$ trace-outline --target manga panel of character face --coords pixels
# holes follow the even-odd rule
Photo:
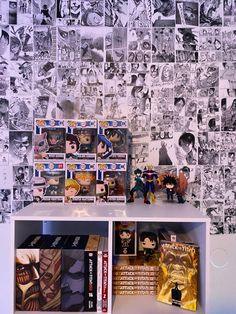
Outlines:
[[[102,0],[96,1],[95,3],[91,3],[90,1],[85,0],[81,2],[81,24],[85,26],[99,26],[104,25],[104,11],[103,7],[104,5],[104,1]]]
[[[26,131],[10,131],[9,134],[9,147],[10,159],[13,164],[30,164],[32,161],[32,132]]]

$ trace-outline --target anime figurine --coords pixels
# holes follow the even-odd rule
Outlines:
[[[66,179],[65,182],[65,203],[69,203],[72,202],[73,197],[77,195],[80,191],[80,185],[76,180],[70,179]]]
[[[121,251],[120,254],[124,254],[124,255],[129,253],[129,249],[130,247],[132,248],[133,246],[132,241],[133,243],[131,231],[128,229],[124,229],[119,231],[119,235]]]
[[[46,195],[49,196],[57,196],[61,195],[62,192],[60,191],[62,190],[61,187],[60,180],[63,176],[64,175],[60,172],[56,172],[56,171],[54,172],[46,173],[44,176],[46,180],[47,187],[46,188]]]
[[[130,191],[130,197],[127,202],[130,203],[134,202],[134,195],[135,191],[137,194],[139,191],[143,194],[144,200],[145,203],[146,195],[145,191],[145,186],[144,181],[143,183],[141,176],[142,178],[142,172],[139,168],[134,171],[135,177],[135,185]]]
[[[173,196],[175,192],[174,189],[174,188],[177,184],[177,180],[172,176],[168,175],[164,177],[163,184],[165,185],[167,194],[167,200],[173,200]]]
[[[108,193],[109,197],[111,195],[115,195],[116,183],[116,178],[112,177],[110,177],[107,173],[104,178],[104,183],[108,185]]]
[[[65,148],[65,144],[64,129],[57,129],[53,130],[51,129],[47,130],[47,140],[49,145],[49,149],[48,152],[51,153],[64,153]]]
[[[92,149],[93,137],[91,133],[89,131],[85,130],[86,131],[82,131],[78,134],[79,144],[80,142],[79,152],[82,153],[87,153],[92,152]]]
[[[79,183],[80,187],[80,195],[88,195],[90,192],[90,188],[92,184],[95,179],[95,175],[93,173],[89,172],[76,172],[75,175],[74,179]]]
[[[46,182],[45,178],[41,177],[34,177],[33,182],[33,201],[36,202],[41,202],[44,195],[45,195],[46,191]]]
[[[147,262],[149,261],[152,255],[154,255],[155,251],[157,248],[157,235],[153,232],[147,232],[145,231],[141,233],[140,237],[141,245],[143,249],[143,252],[146,263]]]
[[[120,129],[116,129],[112,128],[110,129],[106,129],[105,131],[105,135],[109,140],[111,143],[113,148],[115,149],[123,145],[124,143],[124,135],[122,130]]]
[[[107,159],[112,153],[112,143],[105,137],[107,136],[102,135],[98,135],[97,155],[99,159]]]
[[[47,152],[49,149],[49,145],[47,139],[47,133],[45,132],[41,134],[35,134],[34,137],[34,158],[37,159],[43,159],[47,157]]]
[[[151,165],[148,165],[146,169],[146,166],[142,176],[144,178],[145,182],[145,188],[144,203],[149,204],[150,204],[150,202],[149,198],[151,198],[151,201],[154,202],[155,200],[155,194],[154,196],[155,188],[155,181],[159,180],[158,179],[158,176],[156,172],[156,171],[153,170]]]
[[[184,203],[185,201],[186,200],[182,197],[184,196],[188,186],[187,179],[183,171],[180,171],[179,176],[175,176],[175,175],[169,173],[160,175],[160,179],[161,185],[163,189],[166,189],[167,195],[167,200],[172,200],[173,202],[173,197],[175,193],[177,197],[179,203]]]
[[[68,134],[67,132],[66,137],[66,158],[76,158],[76,154],[78,151],[80,147],[80,144],[77,136],[73,134]]]
[[[101,180],[97,180],[96,185],[96,197],[98,202],[107,202],[108,190],[108,185],[104,183],[105,182]]]

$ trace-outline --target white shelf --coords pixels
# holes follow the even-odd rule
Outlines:
[[[182,314],[186,313],[206,314],[199,305],[196,312],[187,311],[174,306],[165,304],[157,301],[155,296],[115,296],[115,299],[113,307],[113,314],[152,314],[156,313],[165,314]]]
[[[187,203],[182,204],[157,201],[156,204],[151,205],[141,204],[140,202],[123,205],[94,205],[72,204],[31,204],[12,216],[12,220],[34,220],[45,221],[43,220],[52,221],[80,221],[84,220],[89,221],[100,221],[129,220],[146,221],[179,222],[207,222],[208,218],[201,213],[198,209]]]
[[[15,255],[14,257],[15,248],[29,235],[35,233],[43,233],[66,234],[96,232],[102,235],[106,234],[109,238],[108,249],[112,253],[113,222],[120,221],[155,222],[162,224],[170,224],[174,227],[181,228],[188,234],[192,241],[199,245],[200,249],[199,294],[199,301],[200,305],[195,313],[200,314],[208,314],[209,282],[209,219],[198,210],[188,203],[183,204],[173,203],[158,200],[155,205],[145,205],[140,200],[131,204],[121,205],[107,204],[93,205],[71,204],[31,204],[12,216],[11,220],[12,248],[12,276],[11,280],[12,286],[12,291],[15,291],[15,278],[14,274],[15,268]],[[110,254],[108,274],[109,278],[108,287],[109,295],[108,310],[108,314],[152,314],[156,313],[169,314],[184,314],[186,311],[179,308],[158,302],[154,296],[112,296],[112,254]],[[30,314],[32,312],[14,311],[14,293],[13,293],[12,304],[13,312],[8,314]],[[34,312],[36,314],[48,313],[55,314],[59,312]]]

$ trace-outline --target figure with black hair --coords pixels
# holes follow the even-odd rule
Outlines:
[[[165,185],[167,194],[167,200],[171,200],[173,201],[174,189],[177,184],[177,182],[175,178],[175,177],[168,175],[164,177],[163,184]]]
[[[148,262],[153,254],[154,254],[156,249],[157,249],[157,235],[153,232],[147,231],[145,231],[141,233],[140,237],[141,245],[143,249],[143,251],[144,257],[146,262]]]
[[[107,185],[104,181],[100,180],[97,180],[96,183],[96,198],[99,203],[102,202],[107,202],[108,190],[108,183]]]
[[[173,197],[176,193],[178,203],[184,203],[185,201],[184,196],[186,192],[188,185],[187,178],[183,170],[182,171],[183,167],[177,176],[171,173],[164,173],[159,176],[160,184],[161,182],[161,187],[162,189],[166,189],[167,195],[167,199],[169,202],[169,200],[173,201]]]
[[[137,170],[136,168],[134,172],[135,176],[135,185],[130,191],[130,197],[127,202],[130,203],[134,202],[134,193],[136,193],[141,192],[143,195],[145,201],[145,186],[144,181],[143,183],[141,176],[142,178],[142,171],[138,168]]]
[[[124,136],[125,138],[124,132],[120,129],[116,129],[112,128],[110,129],[106,129],[105,131],[105,135],[111,143],[113,148],[114,149],[123,145],[124,143]]]
[[[77,155],[80,145],[80,143],[77,136],[73,134],[68,134],[70,133],[66,134],[66,158],[76,158],[76,153]]]

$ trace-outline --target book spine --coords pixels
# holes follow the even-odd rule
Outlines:
[[[157,272],[151,271],[152,272],[148,271],[113,271],[113,276],[156,276]]]
[[[107,312],[108,308],[108,252],[105,252],[104,250],[102,257],[102,312]]]
[[[153,281],[139,281],[133,280],[135,281],[113,281],[113,286],[135,286],[133,285],[138,286],[156,286],[157,284],[157,280]]]
[[[84,311],[92,312],[96,312],[97,308],[97,252],[95,251],[85,251],[85,303],[85,309]]]
[[[123,285],[125,286],[113,286],[113,290],[120,291],[157,291],[157,287],[156,285],[152,286],[129,286]]]
[[[97,263],[97,312],[102,312],[102,274],[102,258],[103,252],[101,251],[98,252]]]
[[[152,266],[136,265],[114,265],[113,267],[113,271],[158,271],[159,267],[157,266]]]
[[[141,291],[139,290],[131,291],[117,290],[113,289],[113,294],[116,295],[156,295],[156,291]]]
[[[157,279],[157,275],[155,276],[148,276],[150,277],[144,276],[113,276],[113,280],[130,281],[136,281],[134,280],[141,281],[156,281]]]

